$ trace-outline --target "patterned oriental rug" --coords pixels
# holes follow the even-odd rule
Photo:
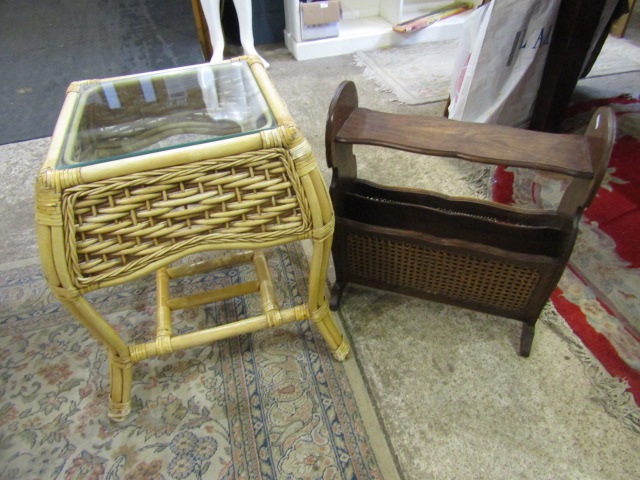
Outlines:
[[[585,127],[595,109],[601,106],[610,106],[615,110],[617,119],[617,137],[606,176],[594,202],[585,212],[577,242],[567,269],[552,297],[554,305],[570,327],[610,374],[628,383],[628,389],[640,407],[640,249],[638,245],[640,236],[640,98],[627,96],[575,103],[569,110],[566,131],[579,131]],[[493,198],[498,201],[523,205],[535,205],[544,208],[556,205],[563,185],[546,177],[522,170],[498,168],[493,177]]]
[[[318,332],[306,321],[248,335],[142,362],[134,369],[132,414],[123,423],[113,423],[107,419],[108,387],[108,365],[104,349],[88,333],[52,296],[37,265],[12,267],[5,265],[0,280],[0,478],[85,479],[378,479],[382,476],[343,364],[334,361]],[[155,284],[153,275],[125,285],[92,293],[89,300],[125,336],[140,342],[155,326]],[[306,292],[306,259],[299,243],[266,252],[279,298],[289,306],[300,303]],[[175,328],[180,334],[201,325],[223,323],[252,315],[261,308],[258,295],[251,295],[204,307],[184,310],[175,315]],[[180,295],[250,280],[252,268],[238,267],[229,271],[190,279],[175,286]]]

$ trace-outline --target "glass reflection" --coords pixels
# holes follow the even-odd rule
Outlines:
[[[82,84],[76,109],[69,124],[58,169],[106,161],[246,134],[275,127],[276,122],[247,63],[242,61],[213,65],[207,64],[113,80]]]

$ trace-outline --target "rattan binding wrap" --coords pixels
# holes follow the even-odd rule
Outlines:
[[[194,246],[222,244],[230,242],[261,242],[302,235],[311,229],[309,206],[293,162],[287,150],[282,148],[272,148],[254,152],[164,168],[67,188],[62,193],[63,212],[66,229],[69,267],[79,288],[128,274],[168,255],[179,253]]]

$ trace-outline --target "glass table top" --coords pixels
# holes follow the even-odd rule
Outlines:
[[[239,60],[220,64],[205,64],[94,82],[79,82],[78,99],[67,125],[61,154],[56,165],[57,169],[69,168],[134,156],[248,134],[276,127],[277,123],[246,60]]]

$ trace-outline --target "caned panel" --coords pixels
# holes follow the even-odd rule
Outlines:
[[[221,245],[240,242],[262,243],[293,235],[301,235],[310,230],[311,222],[308,201],[290,155],[286,149],[274,148],[226,158],[207,160],[135,174],[126,175],[89,184],[66,188],[62,195],[63,211],[65,218],[69,266],[79,287],[129,274],[169,255],[179,254],[191,248],[203,245]]]
[[[444,296],[454,300],[474,303],[509,311],[518,311],[524,309],[530,300],[539,279],[539,272],[534,269],[472,254],[460,254],[432,247],[390,240],[374,236],[355,234],[348,234],[347,239],[348,268],[351,273],[361,278],[385,284],[417,290],[432,295]]]

